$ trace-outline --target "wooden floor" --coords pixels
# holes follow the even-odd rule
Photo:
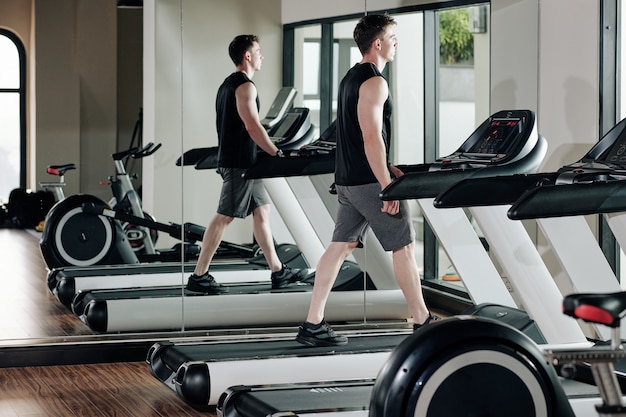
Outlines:
[[[214,412],[199,411],[186,404],[179,396],[151,374],[145,362],[98,364],[0,368],[0,417],[75,416],[215,416]],[[22,229],[0,228],[0,315],[0,343],[22,345],[29,340],[78,336],[89,337],[95,333],[63,306],[48,290],[46,284],[46,268],[38,248],[38,236]]]
[[[5,340],[26,339],[83,335],[91,335],[95,333],[63,306],[49,291],[46,284],[47,271],[42,257],[38,248],[38,238],[34,234],[22,229],[0,228],[0,317],[10,317],[12,320],[0,320],[0,339]]]
[[[150,374],[144,362],[130,363],[55,366],[0,369],[0,417],[28,417],[49,416],[68,417],[72,416],[101,417],[185,416],[216,416],[214,409],[203,411],[196,410],[187,404],[175,393]]]

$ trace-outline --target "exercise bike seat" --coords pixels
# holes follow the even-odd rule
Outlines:
[[[563,310],[564,314],[592,323],[603,324],[613,328],[620,327],[620,321],[626,309],[626,292],[615,292],[613,293],[586,293],[574,294],[564,297],[563,304]]]
[[[47,173],[53,175],[62,176],[64,175],[66,171],[76,169],[76,165],[73,163],[68,163],[70,164],[55,165],[51,165],[47,167]]]

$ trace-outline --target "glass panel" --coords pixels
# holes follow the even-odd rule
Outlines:
[[[620,87],[618,100],[619,110],[619,116],[620,120],[626,117],[626,52],[626,36],[623,34],[626,27],[626,11],[623,2],[622,3],[618,9],[620,14],[617,18],[620,29],[618,33],[620,34],[619,45],[619,57],[620,61],[616,64],[619,66],[618,79],[618,84]],[[621,287],[626,291],[626,254],[623,247],[620,251],[619,272]]]
[[[0,36],[0,62],[3,62],[0,66],[0,88],[20,88],[20,66],[18,50],[12,40],[5,36]]]
[[[333,75],[332,100],[332,119],[336,119],[337,99],[338,89],[339,83],[349,68],[360,62],[362,57],[360,52],[353,39],[353,33],[357,20],[349,20],[336,23],[333,26],[334,40],[333,47]]]
[[[300,27],[295,30],[294,73],[294,87],[298,93],[295,98],[294,106],[299,107],[305,107],[309,109],[311,122],[316,126],[320,126],[320,77],[321,53],[321,25],[313,25]]]
[[[20,97],[19,93],[0,93],[0,164],[3,168],[3,173],[0,177],[0,202],[8,202],[8,198],[11,190],[19,186],[20,158]],[[0,50],[0,61],[4,62],[2,54]]]
[[[439,40],[440,44],[438,96],[439,102],[439,132],[438,141],[439,156],[449,155],[458,149],[480,123],[489,117],[489,33],[487,25],[489,9],[488,4],[463,8],[446,9],[439,12]],[[460,285],[460,281],[455,283],[458,278],[454,269],[441,247],[439,251],[438,279],[447,284],[454,283]],[[473,221],[472,224],[482,239],[482,234]]]
[[[424,64],[423,13],[410,13],[393,16],[397,22],[395,30],[398,41],[398,47],[395,59],[388,67],[390,72],[390,88],[393,100],[393,134],[391,154],[391,161],[395,164],[419,164],[424,162],[424,114],[423,110],[424,96],[424,76],[423,72]],[[423,228],[424,220],[416,200],[408,200],[416,233],[415,255],[418,265],[424,265]]]

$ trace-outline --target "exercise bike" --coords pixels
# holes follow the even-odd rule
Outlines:
[[[512,417],[549,416],[567,417],[580,416],[581,407],[576,408],[576,400],[569,401],[555,368],[559,367],[563,378],[576,377],[575,366],[590,368],[603,403],[595,406],[599,417],[626,417],[620,385],[613,366],[616,361],[626,358],[626,354],[620,340],[620,320],[626,312],[626,292],[603,294],[577,294],[566,296],[563,302],[563,313],[590,323],[606,325],[612,329],[611,346],[566,350],[551,346],[543,350],[527,336],[515,328],[494,320],[470,316],[451,317],[425,326],[397,346],[381,369],[372,390],[369,417],[431,416],[505,416]]]
[[[158,222],[142,210],[141,199],[132,182],[132,176],[126,170],[125,160],[129,158],[138,159],[152,155],[160,148],[160,144],[149,143],[141,148],[135,147],[113,154],[116,173],[108,181],[112,191],[112,198],[108,204],[93,195],[81,194],[65,197],[56,203],[46,217],[39,248],[49,269],[71,266],[84,266],[118,264],[136,264],[142,262],[192,260],[199,254],[200,246],[195,243],[201,241],[205,228],[192,223],[179,224],[173,223],[166,224]],[[236,254],[245,258],[257,256],[258,248],[254,245],[239,245],[226,242],[222,242],[216,255],[220,256]],[[154,244],[158,237],[158,231],[165,232],[182,242],[169,249],[155,249]]]

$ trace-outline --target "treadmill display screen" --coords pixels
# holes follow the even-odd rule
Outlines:
[[[298,122],[300,117],[300,113],[288,113],[285,117],[283,121],[277,126],[276,131],[272,133],[273,140],[280,140],[285,138],[288,134],[294,125]]]
[[[521,131],[521,119],[493,119],[485,133],[470,149],[467,153],[484,154],[489,154],[493,155],[506,153],[506,151],[511,144],[511,142]]]

